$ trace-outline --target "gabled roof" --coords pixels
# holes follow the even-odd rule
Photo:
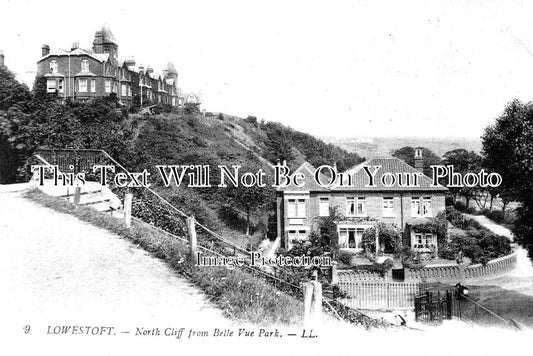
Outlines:
[[[303,187],[297,187],[292,184],[286,187],[280,187],[277,191],[298,191],[333,192],[337,191],[342,192],[351,192],[370,191],[381,192],[385,191],[392,192],[402,192],[406,191],[413,192],[444,192],[448,190],[446,187],[440,185],[435,187],[431,186],[433,180],[398,158],[391,157],[389,158],[376,158],[368,160],[353,167],[344,172],[345,178],[350,175],[353,179],[349,185],[346,178],[344,181],[345,185],[341,186],[338,182],[327,188],[318,184],[315,179],[315,173],[316,169],[310,163],[305,162],[292,173],[291,177],[298,173],[302,173],[304,177],[303,180],[305,183]],[[381,179],[385,173],[391,173],[396,176],[398,174],[406,174],[416,173],[419,177],[418,186],[413,186],[413,181],[410,186],[400,186],[396,184],[390,187],[383,184]],[[369,178],[363,167],[368,166],[372,173],[374,170],[373,166],[381,166],[375,175],[375,186],[367,186],[369,183]],[[324,184],[328,182],[329,178],[320,173],[318,179]]]
[[[38,62],[40,62],[51,56],[81,56],[85,55],[93,58],[101,62],[107,61],[109,57],[109,53],[94,53],[93,51],[79,48],[69,51],[61,49],[51,49],[49,53],[45,56],[41,58]]]
[[[341,186],[337,184],[329,188],[332,190],[347,191],[441,191],[443,192],[449,190],[445,187],[440,185],[436,187],[431,186],[433,180],[402,160],[395,157],[387,157],[385,158],[376,158],[370,159],[351,168],[344,172],[347,176],[349,175],[353,177],[351,185]],[[419,179],[418,186],[413,186],[413,181],[410,186],[399,186],[398,183],[390,187],[383,184],[382,178],[385,173],[392,173],[395,177],[398,174],[409,174],[414,173],[421,174]],[[374,171],[374,166],[381,166],[375,175],[375,186],[367,186],[369,183],[369,178],[363,167],[368,166],[370,171]]]
[[[291,179],[296,174],[303,174],[304,177],[302,181],[306,183],[302,187],[298,187],[291,183],[289,186],[283,187],[278,188],[279,191],[328,191],[328,189],[317,184],[314,177],[316,169],[308,162],[305,162],[297,168],[291,175]],[[321,173],[318,178],[323,182],[327,181],[329,179]]]

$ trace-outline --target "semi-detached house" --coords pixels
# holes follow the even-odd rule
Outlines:
[[[302,187],[291,186],[279,188],[277,192],[277,234],[281,237],[285,247],[290,247],[293,241],[307,238],[311,231],[315,230],[320,217],[328,216],[331,208],[335,207],[345,217],[336,222],[340,249],[355,252],[363,252],[362,239],[364,230],[373,226],[378,222],[390,223],[407,233],[409,246],[416,252],[429,252],[437,246],[437,237],[430,233],[420,232],[415,229],[418,224],[426,222],[445,209],[445,196],[447,188],[440,186],[432,186],[432,180],[422,173],[423,161],[421,149],[417,149],[415,156],[415,168],[395,157],[379,158],[370,159],[344,172],[344,177],[352,177],[351,184],[342,185],[338,182],[327,188],[317,183],[314,177],[316,169],[307,162],[301,165],[293,174],[303,174],[305,183]],[[401,186],[397,184],[390,186],[390,182],[386,179],[384,184],[381,177],[388,172],[395,176],[400,175],[404,177],[418,175],[419,181],[417,186]],[[380,167],[375,176],[374,186],[369,186],[369,178],[363,167]],[[319,178],[321,182],[328,181],[325,176]]]

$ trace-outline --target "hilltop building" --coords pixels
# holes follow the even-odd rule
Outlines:
[[[57,93],[60,97],[86,101],[90,99],[116,94],[119,101],[123,105],[157,103],[179,106],[183,103],[178,86],[178,73],[174,65],[169,62],[165,69],[158,75],[151,66],[137,66],[134,59],[123,59],[119,58],[118,44],[108,26],[104,25],[101,30],[95,32],[92,49],[82,49],[77,42],[73,43],[70,50],[58,49],[52,49],[46,44],[42,46],[41,58],[37,63],[37,77],[45,76],[48,93]]]

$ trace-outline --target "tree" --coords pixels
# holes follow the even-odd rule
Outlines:
[[[246,220],[246,235],[250,236],[251,219],[252,215],[262,209],[270,209],[274,201],[275,196],[273,188],[268,183],[265,187],[261,187],[256,184],[249,187],[245,187],[241,185],[235,186],[229,183],[227,188],[220,188],[226,190],[224,195],[229,204],[241,210],[245,214]],[[257,172],[260,167],[250,165],[250,166],[240,168],[239,172]]]
[[[437,165],[441,164],[441,158],[433,152],[426,148],[422,148],[423,164],[423,170],[425,175],[431,177],[431,165]],[[414,167],[414,162],[415,148],[409,146],[405,146],[392,152],[392,156],[393,156],[402,160],[408,164]]]
[[[521,202],[521,206],[517,211],[518,218],[514,225],[513,231],[518,241],[529,250],[529,257],[533,258],[533,107],[532,103],[525,104],[517,100],[513,100],[505,108],[502,114],[497,118],[495,123],[486,128],[482,137],[484,163],[487,169],[499,173],[502,177],[502,183],[500,187],[500,196],[507,201],[515,200]]]
[[[319,245],[323,247],[325,246],[329,246],[329,251],[330,251],[337,255],[339,248],[338,233],[337,226],[337,222],[344,220],[344,215],[339,212],[339,206],[329,207],[329,216],[317,217],[315,222],[318,227],[316,234],[318,238],[315,242],[319,242],[318,246]]]
[[[463,174],[470,172],[477,172],[481,169],[482,163],[482,157],[473,151],[468,151],[462,148],[449,151],[444,154],[442,164],[447,165],[453,165],[454,171]],[[449,190],[453,197],[454,202],[455,204],[457,193],[466,199],[466,206],[468,207],[471,199],[476,197],[481,192],[482,188],[478,187],[448,187]]]

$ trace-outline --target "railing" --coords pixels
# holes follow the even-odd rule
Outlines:
[[[339,270],[337,273],[339,283],[346,283],[358,281],[384,281],[384,277],[378,272],[369,271],[363,270]]]
[[[516,252],[511,253],[511,254],[491,260],[486,265],[478,264],[469,266],[461,265],[437,266],[429,266],[413,269],[405,268],[405,281],[422,281],[427,283],[434,282],[444,282],[455,283],[463,281],[488,277],[508,272],[514,268],[516,264]]]
[[[487,276],[506,272],[514,268],[516,264],[517,258],[515,251],[509,255],[498,258],[491,260],[485,265],[479,264],[468,266],[465,270],[465,279],[470,279],[483,277]]]
[[[413,269],[409,268],[405,268],[405,281],[415,281],[420,280],[426,282],[439,281],[443,282],[444,281],[460,281],[461,277],[461,269],[464,268],[457,265],[452,266],[439,266],[433,267],[429,266],[420,268]]]
[[[82,172],[91,173],[93,164],[103,164],[111,162],[115,166],[126,173],[131,174],[127,169],[103,150],[74,149],[76,150],[63,149],[59,150],[37,150],[36,155],[48,158],[50,164],[59,166],[59,171],[72,172]],[[184,218],[189,217],[186,213],[177,208],[150,187],[144,186],[144,191],[150,192],[151,198],[144,196],[142,200],[136,204],[139,209],[146,210],[146,204],[152,209],[159,209],[164,212],[163,218],[156,218],[152,221],[144,221],[140,216],[135,217],[135,205],[133,209],[133,218],[146,223],[163,232],[183,241],[182,237],[175,235],[185,232]],[[298,298],[302,299],[301,276],[285,268],[279,267],[264,269],[246,264],[242,268],[253,275],[264,279],[272,283],[278,288]],[[198,235],[198,247],[206,253],[221,256],[235,255],[239,254],[248,256],[248,251],[210,229],[202,223],[195,221],[195,225],[199,228]],[[351,322],[356,319],[360,322],[367,320],[373,320],[377,325],[386,326],[391,324],[381,321],[377,321],[330,298],[324,296],[324,303],[339,319]],[[122,195],[127,188],[121,188],[118,195]],[[112,178],[115,173],[109,173],[109,177]]]
[[[352,308],[361,309],[412,309],[414,305],[414,297],[423,291],[423,285],[419,283],[389,282],[354,282],[344,281],[339,283],[339,289],[348,295],[342,301],[343,304]]]

